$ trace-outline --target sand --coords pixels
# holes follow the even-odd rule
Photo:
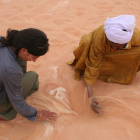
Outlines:
[[[100,115],[94,113],[89,106],[89,101],[87,96],[87,92],[85,84],[83,80],[79,81],[74,81],[73,76],[74,72],[72,67],[69,66],[65,63],[74,57],[72,52],[75,47],[78,46],[81,36],[92,31],[104,23],[107,17],[114,17],[123,14],[132,14],[136,16],[136,25],[140,30],[140,15],[139,0],[105,0],[107,1],[99,0],[0,0],[0,34],[5,35],[8,28],[19,29],[19,30],[31,27],[43,30],[48,36],[50,44],[50,50],[46,55],[41,57],[35,62],[28,62],[28,70],[33,70],[39,74],[40,85],[40,89],[26,100],[26,102],[35,107],[41,109],[48,109],[56,112],[59,116],[56,122],[53,125],[46,121],[42,121],[38,119],[34,122],[29,121],[18,114],[16,118],[12,121],[0,122],[0,140],[139,140],[140,138],[140,73],[137,74],[133,82],[129,85],[123,85],[107,83],[97,80],[93,87],[94,93],[103,109],[101,111]]]

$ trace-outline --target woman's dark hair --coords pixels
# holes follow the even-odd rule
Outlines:
[[[33,28],[29,28],[27,29],[22,30],[18,31],[19,30],[13,30],[9,29],[8,28],[6,37],[2,37],[1,36],[0,41],[3,45],[1,46],[10,46],[15,48],[16,50],[16,54],[18,54],[19,50],[22,48],[26,48],[30,54],[34,55],[35,56],[39,56],[43,55],[47,52],[49,48],[49,44],[48,41],[49,41],[45,33],[37,29]]]

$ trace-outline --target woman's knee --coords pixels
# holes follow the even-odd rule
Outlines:
[[[34,83],[37,79],[38,81],[38,74],[33,71],[28,71],[30,72],[26,72],[23,76],[22,78],[22,82],[27,83]]]
[[[38,78],[38,74],[36,72],[32,71],[28,71],[27,73],[26,71],[26,76],[27,74],[30,78],[34,78],[34,79]]]
[[[22,83],[21,87],[22,85],[23,95],[25,95],[29,94],[29,95],[34,92],[38,90],[39,84],[38,78],[38,74],[33,71],[28,71],[30,72],[25,73],[22,79]]]

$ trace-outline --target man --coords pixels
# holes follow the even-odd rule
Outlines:
[[[140,59],[140,32],[135,28],[134,30],[135,24],[135,16],[131,15],[120,15],[120,16],[112,18],[107,18],[103,26],[101,26],[92,32],[82,37],[79,46],[74,51],[75,59],[67,63],[70,65],[75,64],[75,74],[74,76],[75,80],[80,80],[81,75],[84,74],[84,78],[85,82],[87,85],[88,97],[90,98],[91,104],[92,105],[90,105],[94,112],[99,113],[100,113],[99,109],[101,109],[96,99],[93,94],[92,90],[92,86],[96,80],[97,79],[104,80],[102,81],[124,84],[128,84],[132,82],[136,73],[139,69]]]
[[[37,29],[32,28],[26,29],[20,31],[16,30],[10,30],[10,28],[7,32],[7,36],[5,37],[0,37],[0,116],[1,120],[11,120],[15,118],[18,112],[21,115],[31,121],[33,121],[38,117],[43,120],[47,120],[51,122],[57,119],[57,114],[53,112],[46,110],[38,110],[35,108],[27,104],[24,100],[25,99],[36,91],[38,90],[38,75],[34,72],[32,71],[26,72],[26,61],[31,61],[35,62],[40,56],[44,55],[48,51],[49,45],[47,37],[43,32]]]

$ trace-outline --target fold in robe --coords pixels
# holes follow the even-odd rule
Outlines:
[[[75,55],[75,59],[68,62],[69,65],[75,64],[75,70],[74,68],[75,73],[74,78],[76,80],[80,80],[82,74],[84,77],[86,84],[93,85],[97,78],[103,81],[117,83],[124,84],[128,84],[132,82],[135,76],[137,71],[139,70],[140,58],[140,32],[139,30],[135,28],[134,31],[132,38],[128,44],[129,45],[127,49],[121,50],[114,50],[112,49],[106,36],[104,31],[103,26],[101,26],[92,32],[82,37],[78,47],[73,51],[74,55]]]

